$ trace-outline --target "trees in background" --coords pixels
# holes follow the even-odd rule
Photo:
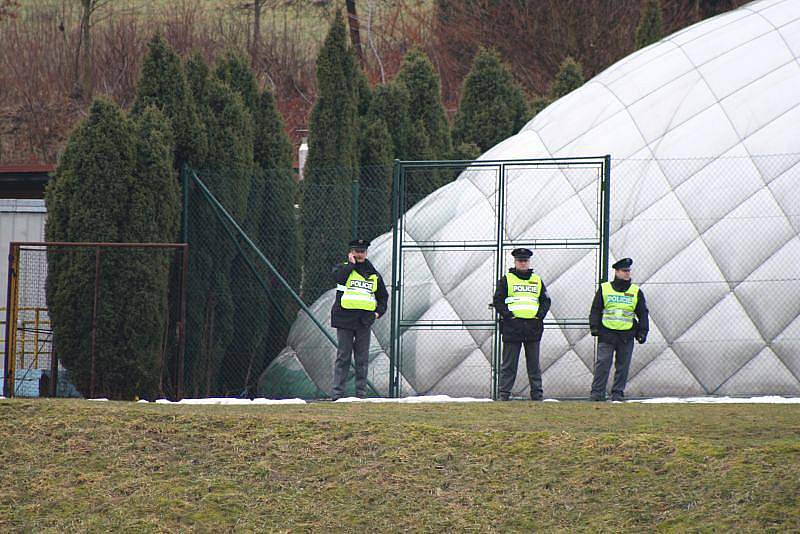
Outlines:
[[[303,201],[304,268],[303,296],[311,303],[331,287],[330,268],[341,260],[351,235],[351,183],[358,178],[358,111],[357,70],[355,58],[347,43],[345,26],[341,13],[337,12],[317,59],[317,73],[318,93],[309,121],[308,156],[304,170],[305,187]]]
[[[171,122],[175,140],[174,163],[179,170],[185,163],[193,167],[199,167],[204,160],[208,149],[207,136],[204,123],[200,120],[192,93],[179,57],[160,35],[156,33],[148,44],[148,53],[142,66],[132,110],[132,115],[139,115],[149,106],[154,106],[161,110]]]
[[[452,143],[450,130],[442,102],[440,81],[432,63],[426,54],[419,49],[414,49],[405,56],[397,76],[397,82],[403,85],[409,97],[409,119],[413,128],[421,126],[427,138],[429,153],[433,159],[447,159],[452,151]],[[417,159],[423,154],[410,152],[406,155],[411,159]]]
[[[557,73],[551,86],[551,91],[550,95],[551,101],[556,100],[570,93],[584,84],[584,79],[582,66],[571,57],[567,57],[562,63]]]
[[[454,144],[461,147],[462,153],[469,154],[469,146],[465,150],[464,144],[471,144],[477,147],[481,154],[503,140],[517,133],[527,120],[527,109],[523,94],[497,52],[493,50],[480,48],[473,61],[472,69],[464,81],[460,106],[454,120],[453,137]]]
[[[108,101],[96,101],[88,119],[74,131],[48,196],[48,238],[56,239],[175,241],[180,209],[177,170],[185,164],[192,168],[287,281],[310,303],[331,288],[330,268],[342,258],[352,234],[371,240],[391,228],[392,159],[472,159],[518,131],[526,120],[525,97],[497,52],[480,48],[462,88],[463,96],[451,133],[442,101],[440,78],[429,57],[419,48],[408,52],[394,81],[372,88],[349,45],[343,16],[336,14],[317,60],[318,92],[310,118],[309,148],[300,220],[295,211],[296,185],[292,172],[292,148],[272,92],[260,89],[249,58],[234,50],[221,54],[212,71],[198,52],[190,55],[185,63],[158,33],[150,40],[129,117]],[[187,341],[189,394],[240,393],[281,349],[297,307],[269,273],[266,292],[215,210],[195,194],[188,224],[191,245]],[[164,317],[153,311],[167,289],[156,263],[130,255],[133,260],[114,263],[120,286],[109,285],[109,291],[122,291],[123,283],[144,288],[142,299],[120,299],[119,308],[109,307],[107,312],[151,326]],[[65,306],[79,306],[84,294],[63,289],[72,275],[81,278],[73,265],[55,257],[51,297],[56,312],[57,343],[67,366],[82,374],[81,342],[72,337],[86,316],[66,317]],[[583,84],[582,66],[569,57],[561,64],[548,97],[533,101],[535,106],[562,96]],[[453,171],[437,170],[411,177],[406,189],[407,208],[456,176]],[[151,362],[156,339],[139,336],[129,323],[118,323],[143,350],[130,350],[130,358]],[[125,202],[103,202],[91,195],[122,195],[123,190],[130,194]],[[155,383],[149,374],[134,384],[138,391],[152,391]],[[114,363],[127,372],[127,356]],[[100,183],[101,174],[114,179]],[[160,361],[152,365],[158,377]],[[112,393],[128,395],[132,389]],[[149,312],[145,319],[137,310]]]
[[[637,49],[642,48],[660,40],[663,35],[662,24],[663,26],[661,5],[659,0],[647,0],[642,8],[640,20],[636,29],[635,44]]]

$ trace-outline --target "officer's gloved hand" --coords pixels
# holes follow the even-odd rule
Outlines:
[[[596,328],[591,328],[590,330],[591,336],[596,337],[599,335],[599,330]]]
[[[646,341],[646,334],[637,334],[636,336],[636,340],[637,340],[639,344],[644,344]]]

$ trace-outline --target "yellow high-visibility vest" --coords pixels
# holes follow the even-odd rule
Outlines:
[[[345,309],[355,309],[369,311],[375,311],[377,306],[377,301],[375,296],[378,286],[378,278],[377,274],[373,274],[366,278],[359,274],[357,271],[353,270],[348,277],[345,285],[337,285],[337,290],[343,292],[341,299],[341,306]]]
[[[538,274],[532,274],[527,281],[510,272],[506,275],[507,281],[507,296],[505,300],[509,310],[516,318],[531,319],[535,317],[539,307],[539,297],[541,293],[542,284],[541,279]]]
[[[632,283],[626,292],[619,292],[615,290],[610,282],[604,282],[601,286],[604,307],[602,317],[602,323],[607,329],[624,331],[633,328],[635,315],[634,311],[636,307],[638,299],[639,287]]]

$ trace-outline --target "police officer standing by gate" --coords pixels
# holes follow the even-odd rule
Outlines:
[[[551,302],[540,276],[534,273],[530,267],[531,250],[524,248],[518,248],[511,251],[514,258],[514,267],[498,281],[492,304],[500,316],[503,347],[499,395],[500,401],[508,401],[516,378],[520,351],[524,343],[531,400],[543,400],[543,395],[541,371],[539,359],[541,338],[543,333],[543,321],[550,307]]]
[[[372,324],[385,313],[387,308],[388,294],[384,281],[367,257],[368,241],[360,239],[349,242],[348,262],[335,267],[334,272],[337,286],[336,296],[331,312],[331,325],[337,329],[338,350],[334,368],[334,375],[332,396],[333,400],[340,398],[344,392],[351,362],[351,353],[355,362],[355,384],[356,396],[363,398],[366,394],[369,349]]]
[[[637,285],[631,283],[631,267],[633,262],[632,258],[623,258],[612,265],[615,271],[614,281],[602,283],[594,298],[589,318],[591,334],[599,338],[590,399],[594,401],[603,401],[606,397],[606,390],[611,363],[616,352],[616,366],[612,390],[612,401],[623,401],[625,387],[632,357],[634,338],[641,344],[645,343],[649,329],[648,311],[644,294]]]

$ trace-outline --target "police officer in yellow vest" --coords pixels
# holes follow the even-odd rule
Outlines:
[[[590,399],[594,401],[603,401],[606,397],[606,390],[611,364],[616,352],[616,365],[612,391],[612,401],[623,401],[625,387],[632,356],[634,338],[641,344],[645,343],[649,329],[648,311],[644,294],[637,285],[631,283],[631,267],[633,262],[632,258],[624,258],[611,265],[615,270],[614,281],[602,283],[595,296],[589,318],[591,334],[599,338]]]
[[[355,363],[355,391],[358,398],[366,395],[369,347],[370,343],[370,329],[375,320],[382,316],[387,309],[388,293],[382,277],[367,258],[367,250],[370,244],[368,240],[359,239],[349,242],[348,262],[335,267],[334,274],[337,286],[336,297],[331,312],[331,325],[337,329],[338,350],[334,368],[332,397],[335,401],[343,395],[351,362],[351,353]]]
[[[540,276],[534,273],[530,267],[531,250],[524,248],[518,248],[511,251],[514,258],[514,267],[498,281],[493,300],[494,308],[500,316],[503,347],[499,395],[500,400],[505,401],[509,400],[516,379],[520,350],[524,343],[531,400],[543,400],[541,370],[539,361],[540,343],[543,332],[543,321],[550,307],[551,302]]]

